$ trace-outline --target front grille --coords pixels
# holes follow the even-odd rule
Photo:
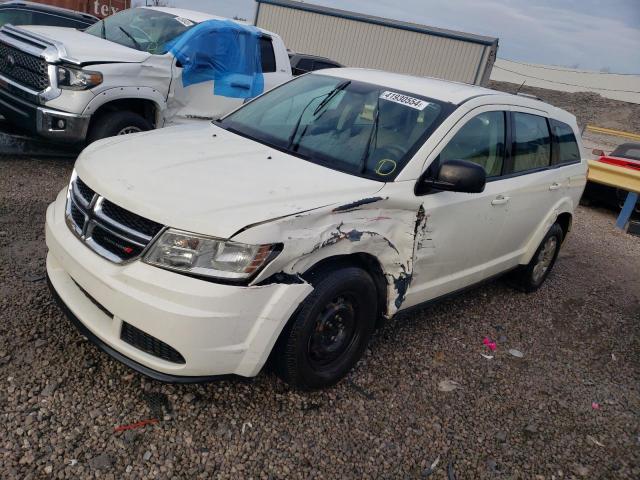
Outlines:
[[[120,263],[132,260],[140,256],[151,241],[162,229],[162,225],[131,212],[107,200],[98,194],[81,180],[75,176],[71,183],[67,205],[67,221],[70,227],[80,238],[85,244],[102,256],[116,263]]]
[[[76,178],[75,185],[77,189],[80,196],[84,199],[87,204],[89,204],[93,198],[95,192],[83,182],[80,178]]]
[[[144,250],[144,246],[140,246],[116,235],[98,225],[95,225],[91,233],[91,240],[112,254],[118,257],[124,261],[136,258]]]
[[[143,233],[148,236],[153,237],[162,229],[162,225],[152,221],[133,213],[106,200],[104,200],[102,204],[102,213],[117,222],[129,228]]]
[[[48,73],[48,63],[43,59],[25,52],[3,42],[0,42],[0,73],[5,76],[13,80],[34,90],[41,91],[46,89],[50,84]]]
[[[185,364],[186,362],[184,358],[179,352],[169,345],[126,322],[122,322],[121,340],[131,345],[144,352],[169,362],[179,364]]]

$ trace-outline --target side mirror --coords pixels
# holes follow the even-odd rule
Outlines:
[[[468,193],[479,193],[485,190],[486,178],[486,173],[483,167],[475,163],[464,160],[450,160],[440,165],[434,174],[429,175],[429,170],[421,177],[415,189],[416,194],[423,194],[432,190],[449,191]]]
[[[593,149],[592,152],[593,155],[599,157],[605,156],[605,152],[603,150],[599,149]]]

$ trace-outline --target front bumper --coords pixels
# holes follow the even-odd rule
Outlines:
[[[77,319],[84,334],[117,359],[148,376],[165,381],[196,382],[209,380],[214,376],[233,374],[249,377],[257,374],[264,364],[283,327],[301,302],[313,290],[309,284],[276,284],[248,287],[217,284],[174,273],[135,261],[126,265],[117,265],[102,258],[85,246],[74,236],[65,223],[65,190],[47,210],[46,239],[48,248],[47,271],[52,288],[73,319]],[[184,363],[175,363],[146,352],[123,340],[123,327],[126,323],[177,350],[184,359]]]
[[[52,140],[67,143],[77,143],[85,141],[91,116],[74,114],[54,109],[42,107],[37,104],[38,98],[37,92],[29,92],[12,84],[10,80],[0,76],[0,113],[11,123],[30,133]]]

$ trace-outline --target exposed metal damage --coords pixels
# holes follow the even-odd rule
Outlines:
[[[264,237],[270,229],[274,237],[283,232],[288,232],[286,248],[272,266],[272,270],[265,279],[286,283],[299,281],[302,275],[320,261],[333,257],[356,254],[364,254],[378,262],[387,287],[385,316],[390,317],[401,308],[412,282],[414,252],[420,245],[427,231],[428,216],[421,203],[413,199],[405,201],[391,200],[387,197],[369,197],[336,207],[329,206],[277,220],[257,227],[255,234]],[[254,233],[252,227],[246,234]]]

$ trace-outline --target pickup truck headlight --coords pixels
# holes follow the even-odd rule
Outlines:
[[[92,88],[102,83],[103,77],[100,72],[89,71],[85,70],[62,66],[57,66],[57,79],[58,87],[63,89],[78,90],[83,90]]]
[[[169,229],[162,234],[154,243],[143,259],[145,263],[190,274],[217,279],[236,281],[246,280],[253,276],[271,260],[279,252],[278,245],[250,245],[217,239],[210,237]]]

